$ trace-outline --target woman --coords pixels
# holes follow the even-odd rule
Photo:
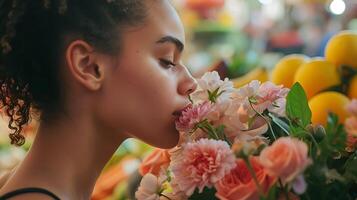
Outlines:
[[[179,133],[175,130],[174,121],[181,110],[189,104],[187,96],[196,89],[196,83],[180,60],[185,40],[183,27],[177,14],[168,0],[0,0],[1,8],[1,51],[0,63],[1,99],[3,110],[10,118],[9,126],[14,131],[9,135],[13,144],[22,145],[24,140],[21,130],[31,116],[39,116],[41,123],[33,144],[25,159],[0,191],[0,199],[15,193],[13,200],[32,199],[42,200],[55,199],[89,199],[96,180],[104,166],[118,147],[126,138],[135,137],[159,148],[172,148],[178,143]]]

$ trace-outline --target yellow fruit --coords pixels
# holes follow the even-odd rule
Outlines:
[[[259,80],[260,82],[264,82],[268,81],[268,74],[266,69],[264,68],[256,68],[254,69],[243,76],[231,80],[233,83],[235,88],[238,88],[243,86],[249,83],[253,80]]]
[[[276,64],[272,72],[271,77],[271,81],[276,84],[279,85],[284,85],[284,87],[288,87],[289,88],[293,85],[294,81],[294,76],[299,67],[306,62],[307,62],[308,58],[307,56],[298,54],[294,54],[283,57],[277,64]]]
[[[357,99],[357,75],[355,75],[352,79],[349,85],[348,94],[348,95],[352,100],[353,98]]]
[[[332,64],[322,59],[316,58],[304,64],[298,69],[296,73],[294,78],[295,82],[299,82],[303,87],[307,95],[308,100],[309,99],[319,92],[330,87],[340,84],[341,81],[336,67]]]
[[[336,92],[323,92],[313,97],[309,102],[309,106],[312,112],[312,122],[313,124],[317,124],[326,125],[327,121],[328,113],[331,112],[337,114],[339,117],[339,123],[343,123],[348,115],[348,113],[345,107],[350,101],[348,97],[340,93]]]
[[[325,50],[325,54],[326,60],[334,64],[339,67],[340,66],[345,65],[357,68],[357,34],[356,32],[348,31],[343,31],[338,34],[332,37],[329,41],[327,45]]]

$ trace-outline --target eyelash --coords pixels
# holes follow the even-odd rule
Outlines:
[[[159,59],[161,64],[164,68],[169,69],[176,66],[176,64],[168,60],[164,59]]]

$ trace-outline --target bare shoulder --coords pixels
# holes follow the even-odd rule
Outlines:
[[[8,180],[12,174],[12,173],[11,171],[7,171],[0,174],[0,188],[3,187]]]
[[[4,171],[0,173],[0,189],[7,183],[10,178],[15,172],[17,168],[17,166],[13,167],[12,169]]]

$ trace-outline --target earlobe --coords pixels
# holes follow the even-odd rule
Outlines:
[[[97,90],[101,87],[104,77],[104,73],[100,66],[98,65],[97,60],[98,56],[94,51],[93,47],[86,42],[81,40],[76,40],[71,43],[67,48],[66,53],[66,58],[67,64],[69,71],[73,78],[77,81],[83,86],[91,90]]]

